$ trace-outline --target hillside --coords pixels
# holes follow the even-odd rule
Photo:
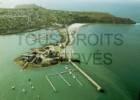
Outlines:
[[[0,34],[2,35],[19,33],[28,31],[35,30],[43,28],[53,27],[57,27],[57,25],[69,25],[73,23],[105,23],[122,24],[134,24],[136,23],[132,20],[128,18],[124,18],[116,17],[108,13],[92,12],[79,12],[65,11],[61,11],[46,9],[42,7],[37,6],[37,5],[32,4],[30,5],[19,5],[17,6],[13,9],[0,9]]]

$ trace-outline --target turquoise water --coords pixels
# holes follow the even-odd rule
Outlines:
[[[67,86],[63,80],[59,76],[55,75],[55,74],[65,70],[64,66],[68,64],[66,64],[60,64],[47,68],[43,68],[29,69],[22,72],[21,67],[14,63],[14,59],[25,52],[26,52],[33,48],[41,46],[38,42],[32,45],[29,45],[25,42],[19,45],[19,35],[4,36],[0,36],[0,47],[1,45],[0,54],[0,71],[1,69],[0,78],[1,83],[0,88],[0,100],[18,100],[22,98],[22,100],[28,100],[26,99],[35,100],[47,100],[45,99],[52,100],[58,100],[58,98],[62,100],[74,100],[72,99],[81,100],[113,100],[111,99],[118,100],[133,100],[137,93],[139,88],[139,69],[138,65],[140,64],[138,55],[140,48],[138,48],[139,43],[138,39],[139,35],[139,25],[122,25],[100,24],[95,24],[91,25],[83,26],[78,34],[84,34],[87,36],[94,33],[99,34],[104,33],[112,33],[114,34],[119,32],[124,35],[124,44],[118,47],[113,45],[111,46],[106,45],[100,46],[101,45],[92,46],[88,44],[86,45],[82,44],[82,42],[78,45],[73,43],[74,51],[84,55],[88,57],[90,53],[97,50],[101,50],[101,52],[111,52],[113,55],[113,59],[112,57],[113,63],[110,65],[104,65],[106,64],[99,65],[93,64],[91,59],[87,65],[82,58],[81,61],[83,62],[79,66],[83,68],[86,72],[102,86],[106,93],[101,93],[97,92],[96,88],[89,83],[79,72],[74,72],[74,73],[84,86],[81,86],[73,79],[71,75],[67,74],[63,75],[71,85],[71,87]],[[55,85],[57,92],[55,93],[48,82],[45,77],[47,74]],[[46,30],[40,30],[33,33],[37,34],[38,33],[43,34]],[[29,78],[34,88],[33,90],[30,84]],[[27,33],[22,35],[24,37],[26,37]],[[73,68],[70,64],[69,68]],[[15,90],[11,89],[15,86]],[[51,76],[52,73],[55,76]],[[87,42],[87,39],[84,40]],[[27,34],[33,34],[31,33]]]
[[[107,33],[118,34],[118,33],[123,35],[123,44],[119,46],[114,45],[113,42],[115,41],[114,38],[111,38],[110,43],[110,45],[107,44],[105,38],[103,38],[104,40],[103,39],[104,44],[103,45],[97,44],[99,45],[93,46],[89,45],[87,41],[85,42],[88,44],[86,47],[84,43],[81,43],[78,48],[75,45],[75,49],[78,51],[83,52],[86,56],[87,54],[87,59],[92,52],[97,52],[95,51],[100,50],[101,53],[108,52],[112,54],[112,64],[108,65],[104,64],[99,68],[103,69],[106,68],[110,71],[114,73],[120,78],[122,83],[124,83],[133,98],[133,99],[138,100],[138,96],[140,89],[140,85],[139,87],[140,81],[139,82],[140,78],[139,72],[140,70],[139,66],[140,64],[139,58],[140,60],[139,52],[140,54],[140,46],[139,48],[140,42],[139,40],[140,34],[139,35],[140,29],[140,25],[120,25],[102,24],[93,24],[95,25],[91,25],[82,28],[80,33],[82,34],[86,34],[88,38],[89,33],[90,34],[103,34]],[[93,63],[93,58],[92,60],[90,59],[89,61],[89,65],[92,69],[93,66],[97,66],[94,64]],[[82,57],[81,59],[84,61],[84,60]],[[96,69],[93,69],[93,73],[94,71]],[[93,42],[95,42],[94,40]],[[91,69],[90,71],[92,71]]]

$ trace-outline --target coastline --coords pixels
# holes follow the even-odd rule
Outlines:
[[[43,54],[41,53],[46,54],[44,53],[48,51],[49,52],[47,48],[49,47],[50,50],[51,48],[52,52],[56,53],[55,52],[60,53],[58,54],[60,57],[63,56],[65,60],[66,59],[68,58],[71,59],[71,54],[72,56],[71,50],[72,52],[72,45],[69,44],[73,41],[74,37],[72,37],[77,35],[75,34],[79,31],[80,27],[84,26],[86,24],[80,23],[75,23],[73,24],[72,24],[69,26],[65,28],[59,28],[57,29],[60,35],[61,39],[61,41],[56,44],[47,44],[41,47],[38,47],[34,49],[33,48],[31,53],[32,55],[34,51],[35,52],[42,55]],[[20,63],[20,58],[19,56],[16,60],[15,58],[15,62],[20,65],[23,65],[24,64],[23,68],[24,66],[24,68],[28,67],[29,64],[30,66],[30,60],[29,61],[29,62],[24,63],[22,64],[22,60]],[[47,58],[46,58],[43,56],[41,56],[42,61],[43,61],[42,63],[47,65],[49,63]],[[49,59],[54,60],[55,60],[55,56]],[[33,61],[31,61],[32,62],[34,61],[34,59],[36,59],[35,57],[33,60]],[[39,51],[41,50],[46,50],[44,51]],[[33,65],[34,66],[36,65],[31,64],[31,66]],[[46,61],[44,60],[45,58],[46,60]],[[70,50],[67,50],[68,49]]]
[[[62,53],[64,53],[65,54],[66,53],[67,58],[68,56],[70,60],[72,56],[73,51],[74,52],[72,48],[72,43],[75,38],[81,27],[87,25],[86,23],[73,23],[75,24],[71,24],[69,27],[68,25],[67,32],[68,37],[65,38],[69,38],[66,42],[68,41],[68,44],[63,48]]]
[[[71,44],[74,39],[74,38],[77,34],[82,26],[88,25],[85,23],[73,23],[75,24],[71,24],[68,28],[68,32],[70,40],[69,44]]]

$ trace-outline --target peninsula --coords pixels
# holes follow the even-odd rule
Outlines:
[[[128,18],[125,18],[117,17],[108,13],[98,12],[91,12],[65,11],[53,10],[47,9],[33,4],[30,4],[26,5],[19,5],[14,8],[0,8],[0,35],[6,35],[20,33],[25,32],[32,31],[40,29],[46,29],[50,27],[64,27],[64,25],[70,25],[74,23],[102,23],[121,24],[135,24],[136,22]]]

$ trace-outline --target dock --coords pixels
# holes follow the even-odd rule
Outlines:
[[[57,91],[55,87],[51,81],[48,77],[47,74],[45,77],[47,81],[48,81],[52,88],[54,92],[58,92]]]
[[[90,77],[87,73],[82,70],[79,66],[72,62],[70,62],[83,76],[93,85],[96,87],[97,91],[101,92],[105,92],[104,91],[100,85]]]
[[[60,74],[58,74],[61,79],[69,86],[71,86],[71,84]]]

